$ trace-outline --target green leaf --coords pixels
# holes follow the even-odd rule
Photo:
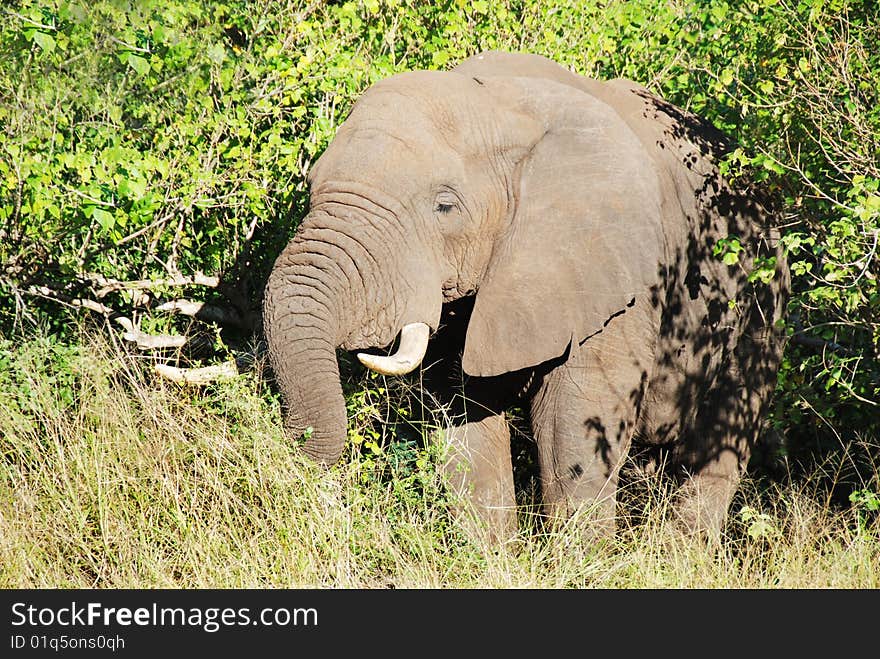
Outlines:
[[[772,158],[766,156],[762,161],[762,166],[766,169],[775,173],[779,174],[783,174],[785,170],[781,165]]]
[[[130,53],[127,59],[128,65],[140,76],[146,75],[150,70],[150,64],[148,60],[142,57]]]
[[[104,231],[108,231],[115,225],[115,219],[113,214],[100,208],[94,207],[90,216],[98,222],[98,223]]]
[[[227,56],[225,47],[221,44],[217,43],[208,48],[207,53],[207,58],[216,64],[222,64]]]
[[[51,35],[40,32],[35,32],[33,36],[33,41],[47,54],[53,52],[56,46],[56,41]]]
[[[139,178],[131,178],[129,179],[124,179],[119,183],[118,190],[120,195],[133,200],[138,200],[144,196],[146,189],[146,181]]]

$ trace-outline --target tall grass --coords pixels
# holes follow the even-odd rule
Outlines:
[[[584,541],[576,523],[551,530],[525,514],[520,536],[503,546],[487,546],[467,536],[449,511],[435,449],[416,450],[417,460],[402,468],[392,450],[372,452],[367,460],[356,450],[330,471],[315,467],[281,436],[277,402],[256,373],[194,392],[152,377],[148,362],[92,336],[73,349],[41,338],[20,346],[0,341],[0,587],[409,587],[648,588],[663,587],[738,588],[801,587],[877,588],[880,584],[880,547],[877,524],[855,510],[834,511],[808,485],[759,488],[747,481],[720,544],[709,544],[678,536],[663,513],[668,504],[661,496],[651,502],[646,523],[599,544]]]

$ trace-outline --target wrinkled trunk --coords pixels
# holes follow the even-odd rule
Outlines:
[[[264,305],[264,326],[272,368],[284,400],[284,426],[286,435],[293,441],[305,436],[304,452],[320,463],[330,465],[338,460],[343,450],[347,433],[347,418],[335,350],[339,334],[338,296],[333,293],[340,288],[341,282],[334,274],[331,260],[325,258],[326,263],[315,263],[315,255],[307,246],[299,245],[282,254],[267,284]]]
[[[424,258],[416,237],[400,234],[392,217],[383,217],[350,203],[325,202],[322,210],[312,209],[293,240],[277,259],[265,290],[263,322],[272,367],[284,401],[284,424],[288,437],[294,441],[307,434],[303,450],[320,463],[333,464],[342,454],[347,434],[347,418],[335,350],[339,345],[349,350],[388,345],[402,328],[412,325],[401,341],[401,353],[383,359],[367,357],[367,362],[375,361],[383,372],[403,373],[416,367],[423,357],[430,329],[437,327],[442,304],[441,280],[436,262]],[[362,205],[366,204],[362,197],[353,197]]]

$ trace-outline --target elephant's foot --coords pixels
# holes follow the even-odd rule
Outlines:
[[[686,534],[704,538],[711,542],[719,542],[728,509],[739,484],[741,472],[740,460],[735,452],[729,451],[723,453],[696,473],[687,475],[676,494],[675,505],[675,520],[680,529]]]
[[[558,498],[551,494],[545,494],[544,503],[545,524],[550,529],[567,535],[573,531],[586,547],[614,536],[616,529],[616,498],[614,494],[615,487],[608,487],[612,491],[608,495],[590,496],[576,498],[568,496]]]
[[[510,436],[507,422],[503,414],[487,416],[481,420],[450,427],[445,434],[447,453],[445,468],[448,484],[455,497],[454,512],[470,536],[496,545],[513,538],[517,532],[516,509],[510,446]]]
[[[715,542],[719,542],[728,510],[747,464],[758,427],[758,420],[762,415],[762,405],[771,385],[764,383],[764,394],[748,386],[738,374],[739,367],[732,367],[701,407],[696,427],[689,433],[673,458],[676,479],[680,484],[675,503],[676,519],[683,532]]]

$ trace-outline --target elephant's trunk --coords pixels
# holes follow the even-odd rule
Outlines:
[[[267,284],[263,310],[264,326],[271,365],[284,400],[284,433],[293,441],[305,436],[304,452],[318,462],[328,465],[335,463],[343,451],[347,434],[347,418],[335,350],[339,335],[338,291],[343,285],[329,258],[323,258],[307,245],[293,243],[280,256]]]
[[[397,332],[403,328],[399,352],[386,357],[363,355],[366,365],[386,373],[402,374],[416,368],[424,356],[430,330],[438,325],[442,302],[442,279],[435,261],[416,248],[418,237],[402,235],[393,218],[361,206],[369,205],[363,196],[338,193],[330,201],[326,192],[320,208],[313,207],[294,238],[277,259],[265,289],[263,322],[271,365],[284,400],[284,423],[287,435],[294,441],[306,433],[305,452],[318,461],[330,465],[341,456],[347,434],[347,418],[335,350],[339,345],[350,350],[391,344]],[[394,249],[395,244],[407,244],[408,250]]]

